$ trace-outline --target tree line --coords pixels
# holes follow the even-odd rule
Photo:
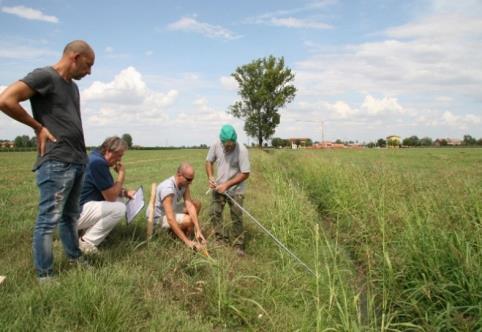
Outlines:
[[[365,145],[368,147],[376,147],[397,146],[399,145],[409,147],[419,147],[442,146],[458,145],[463,146],[482,146],[482,138],[477,139],[469,134],[465,134],[460,142],[453,143],[450,139],[442,138],[438,138],[434,140],[432,138],[428,137],[419,138],[419,137],[415,135],[405,138],[401,141],[401,145],[398,141],[390,140],[386,140],[382,138],[379,139],[375,142],[371,142]]]

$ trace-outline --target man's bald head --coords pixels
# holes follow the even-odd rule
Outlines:
[[[179,166],[177,170],[177,173],[182,174],[193,174],[194,172],[193,166],[190,163],[186,162],[182,162]]]
[[[75,40],[70,42],[64,47],[63,54],[65,56],[71,53],[83,55],[87,55],[92,57],[94,56],[94,52],[91,46],[86,42],[82,40]]]
[[[62,57],[58,64],[54,68],[67,80],[73,79],[78,80],[91,73],[91,68],[95,61],[95,53],[89,44],[82,40],[74,40],[67,44],[64,49]]]
[[[64,49],[63,52],[64,55],[69,53],[72,52],[82,54],[93,54],[94,52],[90,45],[89,44],[82,40],[74,40],[67,44]]]

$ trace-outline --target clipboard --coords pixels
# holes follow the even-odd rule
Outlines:
[[[144,195],[143,186],[140,186],[136,191],[133,198],[128,200],[126,204],[126,218],[127,224],[130,224],[141,210],[144,206]]]

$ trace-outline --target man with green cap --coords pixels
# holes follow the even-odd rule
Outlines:
[[[226,193],[242,207],[245,189],[245,180],[249,177],[250,171],[250,164],[248,156],[248,150],[244,145],[237,143],[237,135],[233,126],[226,124],[221,128],[219,140],[210,147],[206,160],[206,171],[209,181],[209,186],[212,190],[212,201],[210,214],[210,218],[214,228],[215,234],[217,239],[226,242],[230,240],[222,219],[224,209],[226,202],[229,204],[233,225],[232,232],[234,238],[233,242],[236,252],[239,256],[244,256],[244,234],[242,216],[242,210],[225,195]],[[216,164],[217,170],[217,176],[214,178],[214,164]]]

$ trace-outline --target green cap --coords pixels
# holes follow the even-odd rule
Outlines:
[[[236,142],[237,138],[237,135],[235,130],[233,126],[228,124],[227,124],[222,127],[220,132],[220,136],[219,136],[222,143],[224,143],[227,141],[231,141]]]

